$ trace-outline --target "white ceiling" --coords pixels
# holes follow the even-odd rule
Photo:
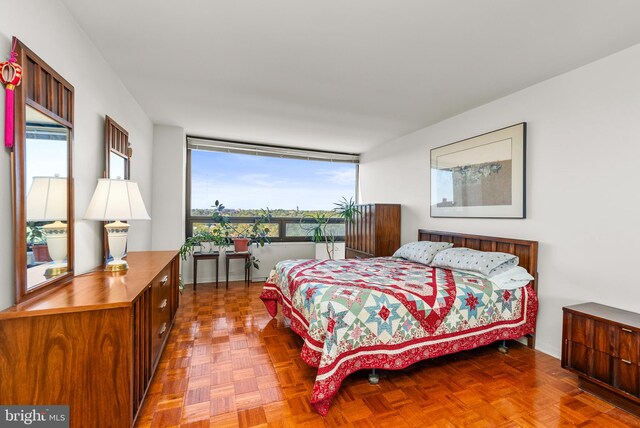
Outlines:
[[[62,0],[155,124],[178,125],[193,135],[340,151],[359,152],[605,56],[640,42],[640,1],[633,0],[275,0]]]

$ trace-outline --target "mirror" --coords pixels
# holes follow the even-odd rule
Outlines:
[[[125,172],[127,168],[126,166],[129,159],[126,159],[117,153],[110,151],[109,169],[107,178],[115,178],[128,179],[127,175]]]
[[[47,281],[67,272],[68,241],[67,237],[68,203],[68,187],[67,166],[69,133],[67,128],[29,106],[26,106],[25,160],[26,218],[26,240],[27,292]]]
[[[23,66],[22,84],[15,88],[15,145],[11,154],[13,171],[14,245],[15,251],[16,303],[20,303],[34,296],[63,284],[73,277],[73,239],[74,233],[73,210],[72,148],[73,134],[73,111],[74,89],[69,83],[18,40],[14,38],[18,63]]]
[[[118,178],[127,180],[130,179],[130,160],[131,154],[128,137],[128,132],[110,117],[106,115],[105,120],[105,165],[104,178]],[[103,263],[107,263],[112,259],[109,250],[106,229],[103,229]]]

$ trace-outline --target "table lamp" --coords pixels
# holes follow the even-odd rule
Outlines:
[[[98,179],[98,183],[84,217],[88,220],[113,221],[105,226],[108,238],[108,248],[114,260],[107,263],[105,270],[115,272],[128,270],[128,263],[123,258],[126,248],[127,236],[130,225],[120,220],[150,220],[138,187],[137,183],[128,180],[110,179],[104,179]]]
[[[67,178],[56,176],[53,177],[34,177],[27,195],[26,208],[26,220],[30,222],[54,221],[42,227],[45,233],[48,252],[50,257],[53,261],[44,272],[45,278],[60,275],[67,271],[67,225],[60,220],[67,220],[67,197],[68,191]]]

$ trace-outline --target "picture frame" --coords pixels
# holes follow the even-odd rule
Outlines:
[[[522,122],[514,125],[439,147],[430,150],[430,174],[431,178],[430,195],[430,208],[431,217],[489,218],[507,218],[522,219],[526,218],[525,190],[526,138],[526,123]]]

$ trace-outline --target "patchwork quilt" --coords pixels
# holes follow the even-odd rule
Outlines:
[[[418,361],[488,344],[497,340],[519,338],[534,331],[537,311],[537,297],[530,286],[514,290],[496,289],[490,281],[456,271],[431,267],[397,258],[382,258],[335,260],[290,260],[277,263],[275,274],[268,279],[260,296],[270,314],[276,317],[278,302],[282,307],[283,315],[290,320],[292,329],[304,339],[301,355],[304,361],[318,369],[311,400],[312,406],[324,416],[345,377],[360,369],[402,369]]]

